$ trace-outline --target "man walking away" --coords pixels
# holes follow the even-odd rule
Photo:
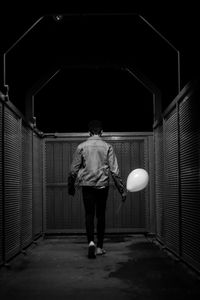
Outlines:
[[[110,173],[118,190],[122,197],[123,203],[126,199],[126,191],[120,175],[117,159],[112,145],[104,141],[101,136],[103,132],[102,123],[98,120],[93,120],[88,125],[89,133],[90,137],[85,141],[83,143],[79,144],[74,154],[68,178],[68,193],[74,197],[75,191],[75,184],[82,187],[82,193],[85,211],[85,220],[88,245],[88,258],[95,258],[96,256],[105,254],[105,250],[103,246],[105,230],[105,219],[106,205],[109,187],[109,173]],[[97,219],[97,245],[95,245],[94,238],[94,222],[95,214]]]

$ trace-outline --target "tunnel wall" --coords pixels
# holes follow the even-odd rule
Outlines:
[[[0,158],[0,181],[1,179],[0,191],[0,264],[7,262],[16,255],[25,250],[42,232],[42,202],[43,162],[43,145],[41,136],[30,126],[26,122],[24,118],[17,109],[13,106],[11,102],[0,100],[0,141],[1,145]]]
[[[155,187],[156,227],[156,234],[157,238],[162,244],[176,255],[194,268],[200,271],[200,241],[199,237],[200,221],[200,159],[200,127],[198,103],[200,97],[199,84],[197,80],[188,84],[180,93],[169,106],[164,113],[160,122],[155,125],[154,132],[155,162]]]
[[[199,93],[199,82],[195,81],[187,85],[172,102],[163,114],[162,118],[154,127],[154,147],[149,143],[150,147],[154,150],[154,159],[150,153],[148,165],[150,176],[154,181],[153,173],[155,168],[155,185],[151,183],[150,201],[146,202],[148,215],[147,230],[151,232],[155,231],[157,240],[178,257],[200,272],[200,241],[199,237],[200,219],[200,171],[200,146]],[[27,124],[16,108],[9,102],[0,99],[0,204],[0,264],[3,264],[19,253],[41,235],[46,226],[45,222],[47,209],[43,196],[47,191],[43,189],[46,183],[46,178],[43,172],[43,158],[46,150],[43,145],[44,140],[38,132]],[[130,152],[125,143],[124,153]],[[155,187],[155,198],[153,191]]]

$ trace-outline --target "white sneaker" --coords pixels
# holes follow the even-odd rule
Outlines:
[[[96,251],[96,255],[102,255],[106,254],[106,253],[105,249],[97,247]]]
[[[89,244],[88,251],[88,258],[96,258],[96,254],[95,253],[96,247],[93,241],[92,240]]]

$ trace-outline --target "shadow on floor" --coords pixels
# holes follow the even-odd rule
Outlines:
[[[105,241],[106,255],[90,260],[87,257],[87,246],[85,236],[49,237],[38,241],[38,245],[33,245],[28,248],[27,255],[20,255],[11,261],[9,268],[2,267],[0,270],[0,296],[1,300],[15,299],[25,300],[38,300],[42,299],[55,300],[65,299],[70,300],[82,299],[107,300],[151,299],[155,300],[175,298],[183,300],[185,299],[190,300],[199,299],[200,295],[200,282],[197,274],[179,262],[175,260],[165,252],[161,251],[159,246],[156,243],[142,235],[112,235],[106,237]]]

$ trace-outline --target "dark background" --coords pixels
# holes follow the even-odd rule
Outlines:
[[[25,113],[25,100],[28,91],[39,82],[46,81],[43,87],[35,95],[35,115],[38,129],[45,132],[82,132],[87,131],[87,124],[90,119],[98,118],[103,121],[104,131],[152,131],[153,121],[153,107],[152,94],[141,83],[128,73],[123,70],[122,66],[126,65],[133,66],[139,72],[151,80],[162,92],[162,109],[164,110],[177,94],[177,53],[147,26],[138,19],[138,15],[141,15],[179,51],[181,56],[181,89],[189,82],[199,76],[199,18],[197,6],[192,2],[185,4],[180,4],[173,2],[147,3],[141,2],[132,2],[130,7],[123,5],[106,6],[68,5],[58,3],[41,5],[41,3],[31,2],[24,4],[7,2],[2,5],[0,25],[1,31],[1,63],[0,90],[3,90],[3,55],[34,23],[40,17],[45,15],[45,21],[35,28],[7,54],[7,74],[6,81],[9,86],[9,98],[24,115]],[[52,15],[67,14],[60,22],[56,22]],[[99,18],[99,14],[105,16]]]

